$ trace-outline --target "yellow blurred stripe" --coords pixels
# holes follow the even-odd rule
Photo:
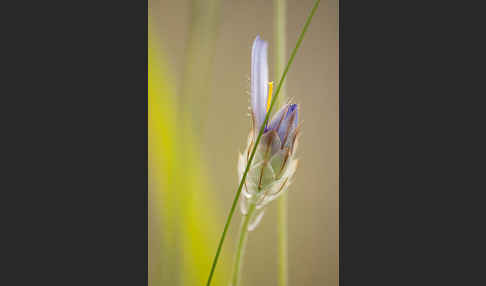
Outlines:
[[[154,35],[155,33],[149,24],[148,71],[148,129],[149,173],[149,214],[156,216],[152,221],[161,223],[149,226],[149,235],[164,238],[160,242],[160,247],[155,247],[155,242],[149,245],[149,276],[150,286],[167,285],[203,285],[207,277],[223,222],[217,201],[213,199],[216,194],[210,189],[204,164],[201,162],[194,134],[190,132],[191,128],[182,128],[188,123],[181,123],[176,112],[175,96],[160,48]],[[228,271],[230,263],[219,263],[214,285],[225,285],[229,275]],[[231,260],[230,256],[222,257]]]

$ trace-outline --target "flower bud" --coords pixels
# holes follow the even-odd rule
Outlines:
[[[244,215],[248,215],[251,206],[251,216],[248,230],[252,230],[257,226],[263,215],[263,210],[266,205],[287,190],[292,181],[298,162],[294,157],[299,132],[298,123],[298,104],[285,104],[280,110],[276,112],[266,125],[259,144],[257,148],[242,189],[241,211]],[[251,107],[252,129],[249,136],[246,150],[239,156],[238,165],[238,175],[240,182],[260,130],[271,104],[273,86],[273,82],[268,82],[267,43],[257,36],[253,44],[251,62]]]
[[[249,225],[249,230],[254,229],[263,215],[263,208],[270,202],[286,191],[294,176],[298,161],[293,156],[295,149],[298,135],[297,120],[297,105],[285,105],[280,111],[276,113],[271,122],[265,130],[262,136],[246,178],[242,191],[243,195],[241,203],[241,209],[243,214],[247,214],[249,203],[256,203],[256,211]],[[250,133],[246,150],[239,156],[238,167],[238,173],[240,181],[242,177],[256,139],[257,132],[253,129]]]

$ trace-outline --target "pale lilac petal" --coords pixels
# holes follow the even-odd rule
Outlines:
[[[266,106],[268,94],[268,73],[267,50],[268,44],[258,36],[257,36],[254,41],[252,49],[251,74],[251,101],[252,109],[255,115],[256,127],[259,129],[264,120],[266,113]]]
[[[288,103],[287,105],[286,103],[280,110],[275,113],[270,121],[267,126],[265,130],[266,131],[270,130],[275,129],[282,123],[283,116],[286,114],[289,107]]]
[[[287,145],[286,143],[291,141],[290,135],[293,134],[294,130],[297,128],[298,116],[298,108],[297,104],[291,104],[288,109],[277,131],[280,138],[282,142],[282,145]]]

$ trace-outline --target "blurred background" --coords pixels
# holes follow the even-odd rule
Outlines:
[[[149,285],[205,285],[222,230],[238,185],[236,166],[238,153],[244,150],[250,126],[248,114],[251,45],[257,33],[269,42],[269,58],[270,80],[277,82],[281,75],[275,75],[274,1],[212,0],[200,1],[162,0],[149,0],[149,103]],[[339,246],[338,225],[338,168],[339,164],[338,109],[338,0],[322,0],[287,76],[285,83],[287,97],[299,104],[302,129],[297,155],[300,160],[295,182],[290,186],[288,194],[289,266],[289,285],[338,285]],[[260,225],[249,234],[242,275],[242,285],[277,286],[277,202],[273,202],[267,209]],[[288,56],[293,48],[314,2],[310,0],[288,0],[287,5],[286,38]],[[234,217],[218,263],[212,285],[228,285],[241,216],[238,208]]]

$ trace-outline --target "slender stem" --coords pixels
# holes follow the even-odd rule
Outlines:
[[[285,79],[289,69],[295,57],[296,53],[302,42],[306,31],[315,13],[320,2],[320,0],[316,0],[310,14],[307,19],[305,24],[299,37],[297,43],[292,52],[290,58],[279,82],[276,90],[271,102],[269,109],[261,126],[256,140],[242,177],[240,182],[236,193],[226,222],[218,246],[211,268],[207,282],[206,286],[210,285],[215,269],[229,225],[232,219],[242,188],[247,176],[250,167],[256,152],[257,147],[259,143],[265,127],[269,119],[269,116],[278,97],[280,90]]]
[[[274,0],[274,25],[275,47],[275,75],[279,75],[283,73],[285,65],[286,55],[286,9],[286,0]],[[282,86],[282,89],[280,93],[280,97],[277,103],[277,107],[281,107],[286,97],[285,86]]]
[[[284,193],[278,200],[277,226],[278,240],[278,286],[288,286],[288,220],[287,222],[288,212],[287,193]],[[283,72],[286,56],[286,0],[275,0],[274,3],[274,31],[276,47],[276,74],[282,74]],[[279,99],[279,106],[281,106],[286,97],[285,86],[282,86],[281,95]]]
[[[203,134],[203,130],[211,89],[213,61],[220,20],[221,0],[192,0],[190,3],[191,13],[188,37],[184,58],[185,58],[179,94],[179,105],[178,110],[184,120],[189,120],[190,131],[198,135]]]
[[[240,274],[242,266],[242,258],[244,254],[245,247],[248,234],[248,226],[256,206],[255,202],[251,202],[248,208],[248,213],[242,217],[242,221],[240,231],[240,235],[235,256],[232,280],[231,281],[231,286],[238,286],[240,281]]]
[[[216,39],[220,14],[220,0],[191,0],[190,5],[190,11],[191,15],[186,48],[184,52],[184,63],[178,95],[177,119],[180,132],[177,133],[180,144],[180,150],[187,150],[192,148],[191,144],[195,144],[193,140],[202,140],[205,114],[207,104],[211,89],[213,58],[215,51]],[[188,208],[188,199],[193,196],[191,187],[187,184],[187,180],[181,179],[179,192],[174,192],[174,196],[177,202],[173,208],[180,212]],[[176,236],[177,241],[184,241],[181,233],[188,224],[188,217],[184,215],[177,215],[178,223],[173,226],[176,230],[172,235]],[[191,284],[192,280],[185,271],[176,271],[170,270],[170,274],[176,277],[172,285],[180,285]],[[185,262],[182,255],[176,255],[170,265],[176,269],[186,269],[190,266]],[[186,162],[190,160],[188,152],[181,152],[177,162]],[[184,242],[170,249],[170,251],[184,252]]]
[[[288,218],[288,211],[287,194],[282,194],[278,202],[278,253],[279,257],[278,274],[278,286],[288,286]]]

